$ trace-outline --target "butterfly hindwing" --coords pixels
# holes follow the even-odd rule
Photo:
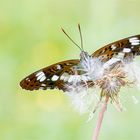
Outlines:
[[[41,89],[45,90],[48,89],[52,89],[56,88],[60,89],[64,91],[65,89],[64,85],[64,81],[60,79],[61,75],[65,72],[69,73],[67,74],[71,74],[73,73],[71,68],[75,65],[77,65],[79,62],[79,60],[66,60],[68,61],[63,61],[52,65],[35,72],[25,78],[20,82],[20,86],[24,89],[29,90],[36,90]]]
[[[136,35],[136,36],[129,37],[118,41],[114,42],[103,47],[96,51],[91,55],[94,57],[101,57],[101,58],[104,62],[109,60],[110,59],[115,56],[119,56],[120,55],[124,57],[124,58],[130,55],[132,56],[139,55],[140,55],[140,35]]]

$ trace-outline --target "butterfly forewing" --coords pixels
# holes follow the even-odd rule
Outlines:
[[[52,65],[35,72],[25,78],[20,82],[20,86],[24,89],[29,90],[36,90],[41,89],[45,90],[48,89],[52,89],[56,88],[60,89],[64,91],[65,89],[64,82],[65,81],[60,79],[61,76],[64,72],[72,75],[73,74],[74,74],[72,70],[72,68],[73,66],[78,64],[79,62],[79,60],[66,60],[68,61],[63,61]]]
[[[112,58],[113,57],[123,56],[125,59],[127,56],[131,56],[140,55],[140,35],[135,35],[137,36],[133,36],[120,40],[107,45],[94,52],[92,55],[94,57],[99,57],[105,62]]]

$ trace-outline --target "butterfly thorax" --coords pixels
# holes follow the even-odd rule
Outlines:
[[[78,71],[80,71],[78,73],[83,74],[87,71],[84,70],[86,70],[90,67],[89,64],[89,60],[92,58],[87,52],[83,51],[80,53],[80,63],[76,66]]]
[[[83,75],[88,77],[87,78],[94,81],[96,79],[100,78],[102,71],[102,67],[103,63],[100,61],[101,60],[95,57],[93,57],[86,52],[82,51],[80,55],[80,62],[77,69],[79,70],[78,74],[79,73]]]

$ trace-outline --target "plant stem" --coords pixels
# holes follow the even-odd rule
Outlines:
[[[100,130],[102,122],[104,115],[105,112],[107,108],[107,104],[109,99],[109,96],[106,96],[105,100],[102,107],[100,112],[99,113],[98,119],[97,122],[96,127],[93,134],[93,139],[91,140],[98,140]]]

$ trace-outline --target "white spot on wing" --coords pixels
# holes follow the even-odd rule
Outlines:
[[[45,87],[47,85],[45,84],[41,84],[41,86]]]
[[[132,42],[131,45],[139,45],[140,43],[140,42]]]
[[[41,75],[45,73],[41,71],[37,73],[36,76],[37,78],[40,74]]]
[[[116,49],[116,46],[114,44],[111,46],[112,50]]]
[[[131,44],[132,45],[139,45],[140,43],[140,42],[139,38],[135,37],[131,38],[130,37],[129,41]]]
[[[105,49],[104,49],[100,52],[103,53],[105,52]]]
[[[59,77],[60,76],[55,75],[50,79],[53,81],[57,81]]]
[[[43,82],[46,78],[46,76],[44,75],[40,78],[40,82]]]
[[[59,64],[56,66],[59,71],[61,68],[61,66]]]
[[[45,73],[41,71],[36,74],[37,80],[39,80],[41,82],[45,80],[46,78],[45,74],[43,74]]]
[[[30,79],[28,78],[26,78],[26,81],[30,81]]]
[[[128,53],[132,51],[131,50],[130,48],[124,48],[123,51],[124,53]]]
[[[38,88],[42,90],[45,88],[43,87]]]
[[[133,37],[128,40],[131,42],[132,42],[136,40],[139,40],[138,37]]]

